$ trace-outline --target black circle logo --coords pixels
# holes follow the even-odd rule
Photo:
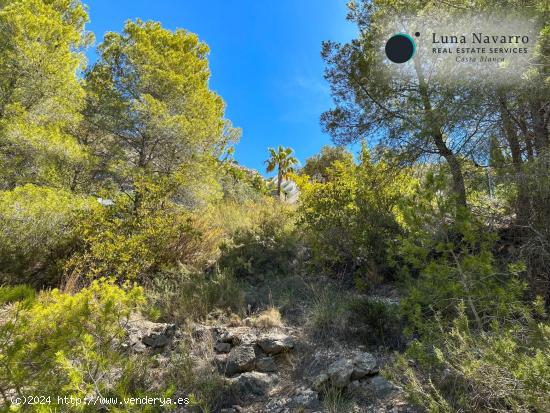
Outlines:
[[[414,55],[416,50],[416,46],[414,41],[410,35],[403,33],[399,33],[392,36],[387,42],[385,46],[385,53],[389,60],[395,63],[404,63],[410,60]]]

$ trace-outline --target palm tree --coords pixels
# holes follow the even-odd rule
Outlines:
[[[283,179],[287,177],[289,173],[293,171],[293,167],[299,163],[297,159],[292,155],[293,149],[289,147],[285,148],[279,144],[277,151],[273,148],[268,148],[270,154],[270,158],[264,162],[267,164],[266,171],[267,173],[274,171],[277,167],[277,194],[279,198],[281,195],[281,187]]]

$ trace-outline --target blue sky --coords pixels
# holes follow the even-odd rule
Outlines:
[[[295,149],[296,155],[302,162],[330,141],[329,136],[322,133],[319,123],[320,114],[332,106],[328,85],[323,78],[324,63],[320,57],[321,41],[326,40],[346,41],[354,37],[356,31],[353,25],[346,21],[346,0],[162,0],[151,1],[141,0],[87,0],[91,21],[87,28],[96,34],[96,43],[100,43],[106,31],[120,31],[127,19],[158,20],[168,29],[182,28],[194,32],[210,46],[211,88],[221,95],[226,103],[226,117],[243,129],[243,135],[235,151],[235,157],[241,164],[263,171],[263,162],[267,157],[267,147],[281,144]],[[89,54],[92,61],[95,55],[92,49]]]

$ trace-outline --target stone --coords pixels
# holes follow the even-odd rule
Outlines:
[[[361,352],[354,357],[352,361],[353,365],[353,371],[351,376],[351,380],[356,380],[361,379],[369,375],[373,375],[379,372],[378,365],[376,358],[371,354],[367,352]]]
[[[382,376],[376,375],[368,380],[366,384],[366,388],[373,394],[378,398],[384,398],[394,392],[398,391],[399,387],[395,386],[394,384],[390,382]]]
[[[232,393],[236,400],[241,401],[249,401],[258,397],[266,396],[268,393],[271,386],[276,382],[276,378],[272,375],[259,372],[246,372],[230,380],[230,388]]]
[[[266,404],[265,409],[265,413],[285,413],[289,412],[287,405],[291,404],[291,400],[289,397],[279,396],[277,398],[273,398]]]
[[[312,385],[315,390],[319,392],[324,390],[324,388],[329,380],[329,376],[325,373],[321,373],[314,379]]]
[[[358,380],[352,380],[349,385],[348,388],[352,391],[356,391],[360,390],[362,386],[361,387],[361,382]]]
[[[238,373],[247,372],[253,370],[255,363],[255,354],[253,346],[244,345],[232,348],[227,358],[227,363],[225,371],[226,375],[232,376]]]
[[[142,341],[146,346],[154,348],[162,348],[168,345],[170,341],[169,337],[163,334],[162,334],[153,333],[149,335],[142,338]]]
[[[166,323],[157,323],[142,319],[135,315],[128,323],[126,327],[128,332],[130,345],[136,352],[145,352],[148,348],[153,349],[163,349],[169,344],[176,331],[176,327],[174,324]]]
[[[288,351],[294,348],[294,341],[292,337],[284,334],[274,333],[273,334],[265,335],[259,338],[257,342],[258,346],[267,354],[277,354]]]
[[[350,357],[341,357],[330,364],[328,368],[313,380],[313,387],[316,391],[320,391],[329,381],[331,385],[340,388],[346,388],[352,383],[378,372],[378,364],[376,359],[372,354],[365,352],[359,352]],[[357,383],[354,383],[355,387],[357,387]]]
[[[228,358],[226,354],[216,354],[213,359],[213,363],[216,367],[219,372],[223,374],[226,370],[227,362],[227,358]]]
[[[231,349],[231,345],[229,343],[225,342],[217,342],[214,347],[215,351],[219,353],[229,353]]]
[[[207,340],[214,337],[216,332],[216,328],[214,327],[208,326],[204,326],[199,324],[195,324],[192,328],[191,336],[195,339],[198,340]]]
[[[348,359],[338,359],[330,365],[327,371],[331,384],[336,387],[341,388],[347,387],[350,382],[351,377],[353,372],[354,366],[352,361]]]
[[[218,337],[218,341],[224,343],[228,343],[233,346],[237,346],[237,345],[241,344],[242,340],[235,334],[231,332],[227,331],[223,331]]]
[[[274,359],[272,357],[268,356],[269,357],[262,357],[257,359],[255,367],[257,371],[264,372],[274,372],[276,371],[276,367]]]
[[[313,409],[320,407],[320,403],[318,393],[308,388],[298,388],[296,396],[294,396],[291,403],[295,410],[299,410],[300,408]]]
[[[137,341],[133,343],[132,348],[135,353],[145,353],[147,350],[147,346],[140,341]]]

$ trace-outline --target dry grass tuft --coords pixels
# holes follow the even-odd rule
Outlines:
[[[278,309],[274,307],[271,307],[261,312],[255,316],[250,319],[250,325],[259,328],[265,329],[269,328],[282,327],[283,325],[282,318],[280,313]]]
[[[243,325],[243,323],[240,316],[236,314],[232,313],[228,316],[227,325],[230,327],[239,327]]]

